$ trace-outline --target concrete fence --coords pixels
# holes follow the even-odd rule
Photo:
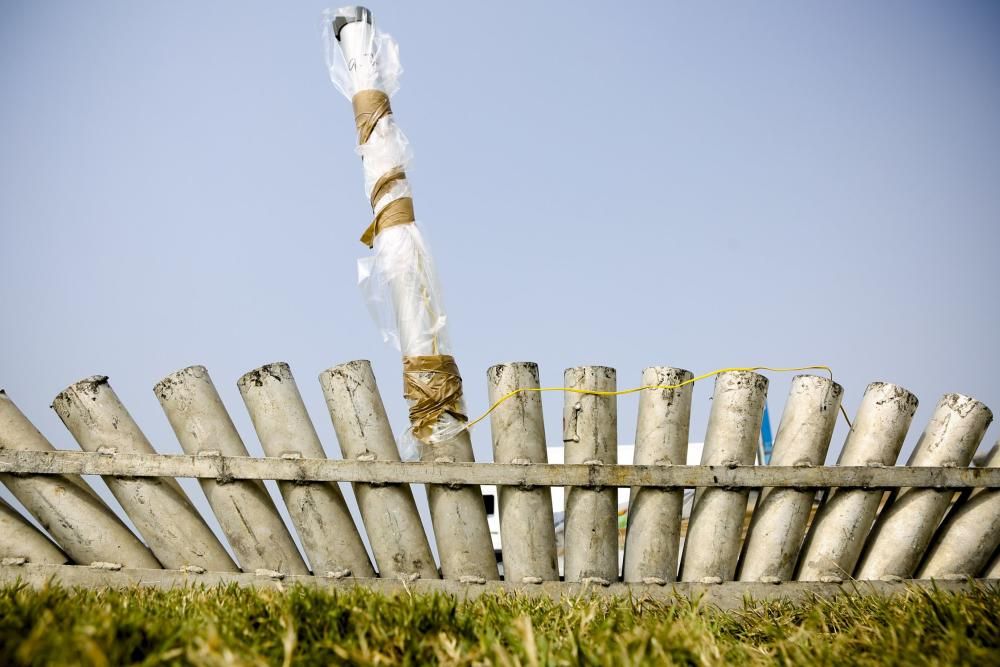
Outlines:
[[[499,405],[490,418],[495,463],[473,463],[468,433],[437,449],[454,453],[402,463],[369,363],[358,360],[326,370],[319,380],[344,458],[327,458],[287,363],[270,364],[241,376],[237,384],[267,458],[250,457],[206,369],[194,366],[169,375],[154,388],[185,455],[158,455],[102,375],[70,385],[52,405],[84,452],[57,451],[0,391],[0,480],[45,532],[4,502],[0,504],[0,581],[61,581],[90,586],[231,581],[256,584],[286,580],[324,585],[417,586],[420,590],[514,589],[549,594],[587,589],[609,594],[703,592],[721,584],[729,596],[836,593],[856,579],[889,586],[902,580],[996,578],[1000,567],[1000,455],[995,451],[982,467],[968,467],[993,417],[986,405],[964,395],[942,397],[906,466],[894,465],[918,404],[915,396],[894,384],[874,383],[867,388],[836,466],[823,466],[841,404],[842,388],[830,379],[796,376],[777,432],[771,465],[753,465],[768,381],[746,370],[724,373],[716,381],[701,465],[686,466],[692,388],[644,390],[640,396],[634,465],[620,465],[617,459],[617,404],[615,396],[566,392],[562,435],[566,464],[548,464],[540,394],[522,393]],[[537,365],[515,362],[489,368],[487,380],[491,401],[519,388],[538,389]],[[500,551],[483,553],[487,514],[469,500],[479,497],[477,484],[499,487]],[[617,387],[615,369],[591,365],[566,370],[566,387],[607,393]],[[231,550],[226,549],[176,481],[177,476],[198,479]],[[436,563],[411,490],[410,484],[426,484],[440,564]],[[79,476],[100,474],[138,532],[136,536]],[[641,374],[645,385],[676,385],[692,376],[682,368],[654,367]],[[549,489],[567,487],[561,554]],[[261,480],[276,480],[292,524],[286,525]],[[631,488],[624,534],[619,531],[617,488]],[[356,526],[338,482],[350,482],[363,524]],[[683,519],[684,489],[696,489],[689,517]]]

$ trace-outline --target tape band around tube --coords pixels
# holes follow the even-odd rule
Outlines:
[[[358,91],[351,99],[355,117],[355,122],[358,133],[358,143],[363,144],[367,142],[379,120],[392,112],[388,95],[382,91],[374,89]]]
[[[372,249],[375,238],[382,230],[398,225],[411,224],[415,221],[412,197],[401,197],[390,202],[377,213],[372,222],[360,237],[360,241]]]
[[[469,419],[462,411],[462,380],[456,362],[451,355],[403,356],[403,372],[404,397],[412,402],[409,415],[414,435],[420,440],[425,442],[432,432],[433,426],[443,414],[447,413],[463,423]]]
[[[395,167],[384,174],[376,181],[372,189],[370,201],[373,212],[375,210],[377,202],[393,183],[397,181],[404,180],[406,177],[405,171],[400,167]]]
[[[388,95],[381,90],[367,89],[355,94],[352,99],[359,144],[366,144],[379,120],[392,113]],[[415,222],[412,198],[402,197],[389,203],[378,212],[371,223],[361,236],[361,241],[371,249],[373,246],[375,237],[384,229],[397,225]],[[405,173],[401,167],[395,167],[381,176],[373,187],[370,200],[373,210],[378,201],[391,184],[399,180],[405,179]]]

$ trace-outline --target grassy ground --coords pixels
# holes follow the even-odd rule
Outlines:
[[[562,603],[496,594],[463,604],[439,595],[385,597],[361,589],[339,594],[295,587],[283,593],[230,587],[210,589],[91,591],[54,587],[41,590],[18,587],[0,588],[0,665],[233,664],[237,665],[398,664],[612,665],[641,663],[699,665],[748,664],[1000,665],[1000,588],[977,588],[961,594],[913,591],[889,600],[872,597],[854,597],[795,606],[785,603],[748,604],[744,610],[726,613],[685,602],[669,605],[633,600],[568,599]]]

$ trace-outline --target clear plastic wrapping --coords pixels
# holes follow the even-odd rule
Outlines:
[[[349,100],[360,90],[381,90],[391,97],[399,89],[399,79],[403,71],[399,57],[399,46],[390,35],[377,30],[369,13],[362,8],[352,6],[323,12],[322,20],[326,60],[331,80],[341,93]],[[339,37],[343,42],[343,47],[333,30],[338,19],[348,21],[341,29]],[[367,14],[361,15],[359,9]]]
[[[432,256],[418,223],[389,226],[375,236],[372,255],[358,259],[358,281],[365,300],[384,340],[396,346],[405,357],[452,354],[446,328],[447,321]],[[402,68],[397,44],[391,36],[377,30],[366,10],[355,6],[324,13],[324,38],[330,78],[339,91],[351,101],[359,91],[379,90],[391,97],[398,89]],[[355,149],[362,159],[365,193],[370,199],[374,187],[382,176],[395,169],[406,169],[413,158],[409,142],[390,112],[379,119],[367,141]],[[425,443],[432,444],[451,439],[464,428],[464,422],[445,412],[437,421]],[[406,177],[392,182],[373,204],[376,214],[395,199],[412,196],[412,189]],[[422,446],[409,429],[400,440],[399,449],[404,459],[417,458]]]

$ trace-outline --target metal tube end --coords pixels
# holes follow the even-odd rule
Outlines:
[[[341,31],[346,25],[356,22],[365,22],[369,24],[373,24],[372,15],[370,10],[362,6],[352,6],[338,9],[332,23],[335,38],[339,41]]]

